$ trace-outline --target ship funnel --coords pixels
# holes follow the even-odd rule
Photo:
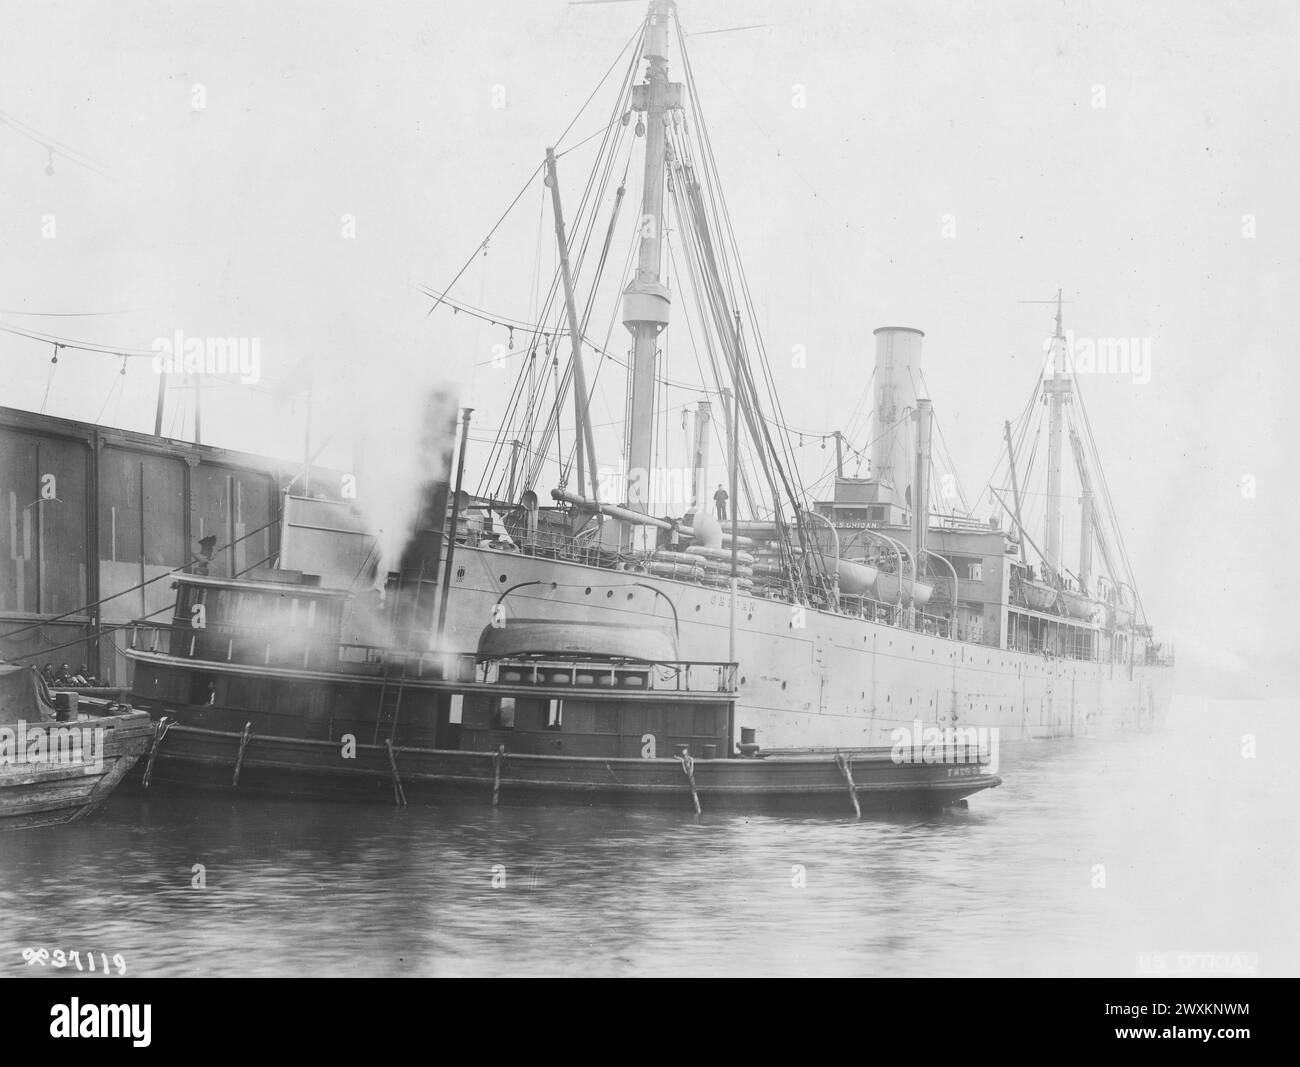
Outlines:
[[[420,444],[421,465],[428,474],[417,490],[416,513],[399,558],[397,596],[393,608],[394,643],[413,648],[428,648],[435,620],[439,574],[450,491],[450,478],[455,438],[457,402],[453,395],[437,389],[426,400]]]
[[[923,331],[908,327],[883,327],[874,331],[876,342],[876,357],[874,377],[874,405],[875,421],[871,453],[872,477],[880,481],[880,499],[902,504],[912,471],[912,454],[908,447],[907,430],[910,412],[915,409],[920,370]]]

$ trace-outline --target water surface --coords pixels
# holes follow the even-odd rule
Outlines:
[[[1165,732],[1112,739],[1037,743],[1003,755],[1004,786],[972,797],[968,813],[890,818],[794,818],[553,808],[466,806],[395,809],[180,793],[119,794],[83,824],[0,835],[0,976],[64,973],[23,961],[23,948],[120,954],[132,976],[530,975],[1133,975],[1144,952],[1255,953],[1260,975],[1300,974],[1300,939],[1289,917],[1300,894],[1295,808],[1298,791],[1287,760],[1299,736],[1296,703],[1183,701],[1177,703]],[[1254,736],[1255,758],[1243,758],[1243,735]]]

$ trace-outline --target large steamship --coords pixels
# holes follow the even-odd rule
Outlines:
[[[0,411],[2,540],[13,565],[0,593],[1,651],[9,660],[82,659],[166,723],[188,729],[189,750],[160,728],[148,766],[183,780],[201,767],[238,782],[245,763],[274,789],[276,772],[318,744],[311,772],[328,777],[340,738],[360,739],[374,780],[400,791],[396,750],[472,751],[497,759],[567,753],[635,759],[657,720],[664,747],[694,758],[851,752],[898,743],[899,731],[997,728],[1003,742],[1097,734],[1163,722],[1172,663],[1144,614],[1057,309],[1049,363],[1018,418],[1003,425],[1005,475],[993,513],[978,517],[937,479],[936,418],[922,367],[923,332],[906,326],[876,329],[867,445],[837,430],[830,493],[805,489],[739,258],[675,4],[656,0],[630,42],[586,191],[567,222],[558,151],[548,150],[536,173],[551,211],[557,271],[533,319],[492,318],[522,336],[518,380],[489,456],[470,461],[469,414],[461,421],[459,454],[426,489],[415,531],[399,562],[377,567],[375,538],[332,474],[142,435]],[[650,661],[690,689],[687,662],[717,673],[712,692],[663,695],[660,718],[550,691],[527,700],[520,685],[651,685]],[[684,486],[655,476],[669,447],[662,424],[667,355],[680,348],[700,366]],[[612,449],[590,412],[605,362],[626,366],[625,436]],[[612,284],[614,313],[631,338],[625,358],[587,330]],[[434,313],[484,314],[449,291],[431,292]],[[625,211],[632,160],[640,162],[640,211]],[[630,273],[617,277],[610,250],[626,236]],[[284,745],[278,760],[258,763],[267,738]],[[217,542],[195,566],[194,546],[206,538]],[[481,763],[474,780],[493,782],[494,764]],[[669,77],[670,54],[682,64],[683,82]],[[847,475],[844,452],[868,463]],[[540,663],[567,663],[546,682]]]
[[[569,620],[595,641],[599,628],[673,608],[684,648],[740,664],[737,724],[772,749],[888,745],[897,727],[997,726],[1006,740],[1058,737],[1144,726],[1164,720],[1172,655],[1156,642],[1136,589],[1067,347],[1059,298],[1046,366],[1020,419],[1006,425],[1005,481],[992,516],[978,519],[935,485],[934,414],[922,367],[923,331],[895,326],[876,329],[868,468],[863,477],[844,474],[845,435],[833,433],[838,456],[832,491],[821,500],[804,489],[738,256],[675,4],[650,3],[589,189],[613,188],[629,142],[643,141],[640,210],[617,314],[628,332],[626,426],[613,480],[597,460],[586,361],[613,358],[586,335],[592,308],[579,305],[579,291],[596,293],[625,196],[622,184],[607,200],[609,225],[585,196],[571,237],[566,234],[555,153],[542,168],[552,203],[560,262],[547,320],[512,324],[511,335],[529,330],[512,419],[499,432],[480,487],[500,471],[496,491],[464,492],[457,515],[441,648],[471,650],[503,591],[510,588],[515,613]],[[663,435],[658,405],[673,347],[702,364],[685,514],[667,514],[672,490],[654,473]],[[720,519],[713,508],[710,446],[719,437],[731,509]],[[574,414],[556,479],[556,434],[570,403]],[[1066,558],[1066,514],[1078,501],[1077,552]],[[669,261],[692,306],[682,309],[664,281]],[[1029,484],[1038,475],[1043,514],[1028,518]],[[1046,469],[1033,469],[1043,431],[1031,433],[1036,420],[1046,422]],[[546,375],[563,351],[569,362],[548,396]],[[669,53],[676,53],[687,77],[679,83],[669,75]],[[569,251],[587,248],[581,287]],[[475,312],[444,291],[434,305]]]

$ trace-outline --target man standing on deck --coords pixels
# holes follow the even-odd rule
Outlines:
[[[216,535],[209,535],[199,539],[200,554],[195,557],[190,571],[196,575],[209,576],[210,565],[215,551]]]
[[[729,496],[728,492],[719,484],[713,496],[715,502],[717,517],[721,522],[727,520],[727,507]]]

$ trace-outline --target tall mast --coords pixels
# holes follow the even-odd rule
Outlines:
[[[1049,427],[1046,515],[1047,527],[1045,541],[1047,566],[1054,574],[1062,570],[1061,536],[1062,532],[1061,494],[1063,406],[1071,401],[1072,389],[1065,338],[1062,326],[1061,292],[1058,288],[1056,320],[1056,331],[1052,342],[1053,360],[1053,377],[1044,381],[1044,397],[1049,406]]]
[[[708,494],[707,487],[709,460],[711,424],[711,403],[706,399],[698,402],[696,416],[692,466],[693,478],[690,506],[693,511],[698,512],[707,509]]]
[[[915,471],[912,483],[912,504],[913,548],[915,564],[914,577],[918,579],[923,571],[926,554],[926,543],[929,520],[929,504],[932,414],[931,401],[927,398],[918,398],[914,416],[917,424]]]
[[[638,130],[644,125],[645,141],[643,200],[639,226],[640,244],[636,273],[623,293],[623,323],[635,338],[629,377],[629,414],[625,442],[627,465],[627,505],[631,510],[648,512],[654,419],[655,370],[658,336],[668,323],[671,297],[661,278],[666,137],[665,118],[670,110],[681,107],[681,84],[668,81],[666,56],[669,22],[673,4],[670,0],[652,0],[647,18],[643,53],[648,62],[645,82],[633,87],[632,109],[645,115],[638,119]]]
[[[1020,497],[1015,464],[1015,456],[1012,441],[1010,422],[1004,421],[1004,434],[1007,446],[1014,510],[1014,518],[1017,528],[1021,527]]]
[[[1095,538],[1100,549],[1105,567],[1110,574],[1116,573],[1112,568],[1112,559],[1108,544],[1102,530],[1096,523],[1094,496],[1083,445],[1076,429],[1072,426],[1070,430],[1070,439],[1075,458],[1077,471],[1081,487],[1081,535],[1079,571],[1078,576],[1082,592],[1088,594],[1092,579],[1092,545]]]
[[[592,429],[587,413],[588,393],[581,351],[581,333],[575,301],[554,149],[549,146],[546,151],[546,184],[550,187],[556,236],[560,259],[566,310],[570,330],[575,412],[575,447],[578,493],[584,493],[584,445],[590,462],[591,501],[598,501],[598,476]]]

